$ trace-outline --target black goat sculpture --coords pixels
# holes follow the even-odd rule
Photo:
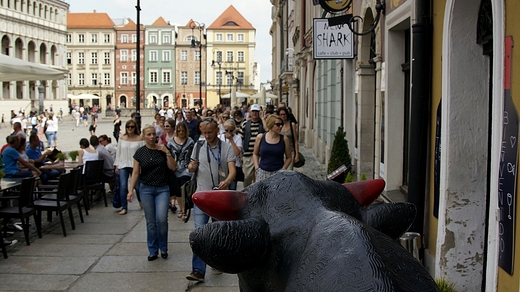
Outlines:
[[[366,209],[380,194],[385,184],[383,180],[374,180],[342,185],[335,182],[315,181],[300,173],[284,170],[267,179],[251,185],[242,192],[232,191],[214,191],[198,192],[194,194],[193,201],[202,211],[221,221],[210,223],[190,233],[190,243],[193,251],[209,265],[224,272],[238,274],[240,291],[438,291],[436,284],[421,264],[395,241],[410,227],[416,213],[415,205],[409,203],[375,204]]]

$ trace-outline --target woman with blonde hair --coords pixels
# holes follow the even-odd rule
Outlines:
[[[268,132],[260,134],[256,137],[253,154],[253,160],[256,172],[256,182],[267,178],[273,175],[280,170],[288,168],[292,161],[290,143],[288,137],[279,134],[284,123],[279,115],[273,114],[266,119],[266,127]]]
[[[177,164],[172,155],[166,146],[161,144],[156,143],[157,138],[154,126],[150,125],[146,125],[142,131],[142,138],[145,142],[145,145],[137,149],[133,157],[133,168],[132,175],[126,200],[130,202],[133,200],[134,187],[138,186],[139,189],[145,216],[147,229],[147,244],[149,252],[148,261],[152,261],[158,258],[159,250],[163,259],[168,258],[168,208],[170,200],[169,182],[169,170],[176,170]]]
[[[115,174],[119,176],[120,189],[120,193],[122,208],[119,212],[120,215],[125,215],[128,210],[127,196],[128,190],[128,182],[129,178],[133,172],[133,165],[134,167],[133,157],[136,151],[145,144],[143,137],[138,134],[137,123],[133,120],[128,120],[125,125],[125,134],[121,136],[117,146],[116,157],[114,162],[115,170]],[[137,196],[141,209],[141,200],[138,191]]]

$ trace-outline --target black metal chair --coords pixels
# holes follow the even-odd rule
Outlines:
[[[38,235],[41,239],[41,224],[40,219],[37,215],[33,205],[35,180],[35,176],[30,178],[26,178],[21,181],[20,191],[11,191],[8,196],[4,196],[0,197],[0,200],[10,200],[14,202],[16,206],[8,206],[0,208],[0,217],[3,218],[4,226],[4,230],[10,218],[14,218],[21,219],[23,232],[26,240],[26,244],[30,246],[29,229],[29,220],[32,215],[35,221]],[[3,246],[3,239],[2,244]]]
[[[89,201],[89,207],[93,202],[97,193],[103,197],[104,201],[105,207],[108,207],[107,198],[105,188],[105,184],[103,181],[103,168],[104,160],[94,160],[92,161],[87,161],[85,164],[85,170],[82,179],[82,187],[84,195]]]
[[[4,238],[0,236],[0,247],[2,250],[3,255],[4,259],[7,259],[8,257],[7,251],[4,243]]]
[[[63,215],[63,211],[67,210],[69,214],[69,218],[71,222],[72,230],[75,230],[75,225],[72,210],[72,206],[74,202],[68,199],[67,188],[71,175],[70,173],[60,175],[59,181],[56,192],[56,200],[48,200],[38,199],[33,202],[34,207],[37,211],[37,215],[39,219],[39,224],[41,227],[41,215],[42,211],[56,212],[59,214],[63,235],[66,236],[66,232],[64,220]],[[42,195],[47,195],[50,193],[47,191],[38,191],[34,192],[39,196]]]
[[[78,188],[82,169],[80,168],[75,168],[70,171],[70,177],[69,181],[67,185],[67,196],[68,196],[67,200],[74,204],[74,202],[77,206],[81,222],[84,223],[80,201],[83,199],[84,202],[86,200],[83,192],[78,192]],[[56,191],[57,185],[45,185],[37,187],[44,190],[37,193],[41,194],[40,199],[45,200],[57,200],[57,195]],[[47,194],[48,190],[55,190],[48,193]],[[88,215],[88,210],[86,210],[86,215]]]

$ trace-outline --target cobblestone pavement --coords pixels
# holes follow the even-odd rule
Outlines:
[[[43,238],[38,238],[34,226],[31,227],[31,245],[26,247],[22,232],[15,232],[14,238],[18,239],[18,244],[8,248],[9,259],[0,258],[0,291],[185,291],[189,282],[184,278],[191,270],[191,249],[188,242],[189,234],[193,228],[193,219],[185,224],[177,218],[175,214],[170,213],[168,239],[170,256],[167,260],[159,259],[152,262],[147,262],[146,231],[144,215],[136,200],[129,204],[129,213],[124,216],[118,215],[117,210],[100,202],[96,203],[85,218],[85,223],[79,223],[78,214],[75,214],[76,230],[71,230],[70,223],[66,221],[67,237],[63,237],[59,222],[56,217],[53,223],[44,222]],[[60,125],[58,133],[58,148],[63,151],[67,151],[79,149],[79,139],[89,136],[87,127],[75,127],[71,119],[67,118]],[[192,287],[191,291],[209,291],[216,292],[239,291],[237,276],[232,274],[213,275],[208,268],[205,282]],[[300,146],[301,152],[306,156],[306,165],[298,170],[313,178],[321,179],[325,178],[324,166],[316,162],[310,150]],[[112,133],[111,119],[100,119],[97,135]],[[4,138],[10,131],[5,127],[1,127],[0,132]],[[153,119],[144,117],[143,124],[150,123]]]

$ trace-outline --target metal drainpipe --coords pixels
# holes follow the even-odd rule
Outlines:
[[[430,112],[431,106],[431,83],[432,71],[431,67],[432,59],[432,19],[431,15],[432,11],[432,0],[415,0],[415,14],[412,20],[412,54],[411,58],[412,66],[412,79],[410,115],[410,134],[409,166],[408,201],[415,204],[417,208],[417,217],[409,230],[423,234],[425,201],[427,186],[426,182],[428,150]]]

